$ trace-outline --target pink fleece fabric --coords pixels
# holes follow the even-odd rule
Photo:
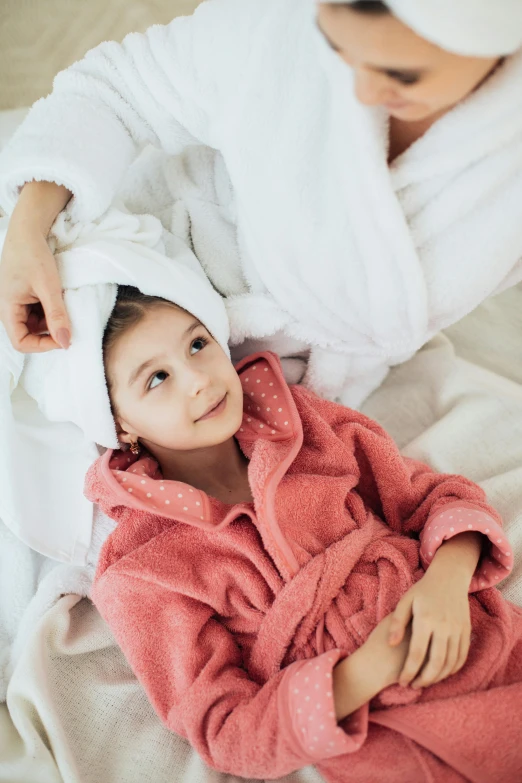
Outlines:
[[[161,719],[170,729],[187,738],[209,765],[226,773],[255,778],[277,778],[314,763],[327,781],[375,781],[384,777],[389,783],[473,781],[522,782],[522,611],[502,598],[494,586],[512,570],[513,556],[497,513],[488,505],[481,488],[461,477],[437,474],[424,465],[401,456],[395,444],[379,426],[361,414],[318,398],[301,387],[287,387],[276,357],[266,352],[246,359],[237,367],[244,389],[244,418],[236,439],[247,457],[254,504],[226,505],[181,482],[164,481],[152,456],[109,451],[94,464],[87,477],[86,495],[120,524],[102,548],[92,598],[110,627]],[[358,648],[378,623],[422,575],[443,541],[468,529],[484,534],[482,554],[469,590],[473,633],[468,662],[458,674],[421,692],[394,685],[338,725],[333,708],[332,671],[337,662]]]

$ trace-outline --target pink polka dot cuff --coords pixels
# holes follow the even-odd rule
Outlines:
[[[470,504],[460,502],[450,504],[429,519],[420,537],[421,546],[420,553],[423,566],[427,568],[433,559],[434,555],[443,542],[463,532],[474,531],[482,533],[486,538],[485,545],[475,573],[470,584],[469,593],[494,586],[511,573],[513,566],[513,553],[504,531],[492,517],[482,510]]]
[[[341,655],[340,650],[333,650],[307,661],[297,662],[291,665],[292,673],[287,682],[289,697],[289,710],[295,736],[305,755],[309,758],[311,763],[348,753],[352,753],[359,749],[366,739],[368,723],[368,706],[362,707],[346,719],[342,729],[337,723],[334,704],[332,681],[332,672]]]

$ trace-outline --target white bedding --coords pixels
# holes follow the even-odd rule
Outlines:
[[[210,771],[184,741],[168,732],[158,721],[101,618],[89,601],[69,595],[57,600],[61,592],[66,592],[72,572],[58,571],[55,563],[32,553],[0,525],[0,681],[11,650],[16,649],[5,704],[0,704],[0,783],[148,783],[235,783],[236,779]],[[514,573],[500,586],[506,598],[522,605],[522,364],[520,360],[522,337],[522,285],[489,301],[446,334],[437,337],[408,363],[394,369],[382,387],[368,400],[364,411],[381,422],[408,454],[427,460],[438,470],[461,472],[484,485],[491,501],[501,512],[517,558]],[[320,777],[309,768],[286,778],[284,783],[319,783]]]

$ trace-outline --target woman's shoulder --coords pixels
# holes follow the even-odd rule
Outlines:
[[[209,45],[204,58],[209,58],[220,68],[228,63],[249,62],[249,71],[261,70],[268,77],[272,70],[284,79],[284,71],[294,74],[296,66],[295,58],[298,50],[302,50],[304,59],[310,60],[310,48],[305,41],[314,30],[313,17],[313,4],[304,0],[206,0],[196,10],[193,16],[186,20],[187,28],[191,29],[192,40],[201,45]]]

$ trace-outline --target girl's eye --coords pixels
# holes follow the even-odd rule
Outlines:
[[[206,338],[202,337],[194,340],[191,345],[190,351],[192,355],[199,352],[207,345],[208,341]]]
[[[148,388],[151,389],[155,388],[161,384],[168,376],[167,372],[162,371],[158,371],[160,372],[155,373],[151,380]]]

